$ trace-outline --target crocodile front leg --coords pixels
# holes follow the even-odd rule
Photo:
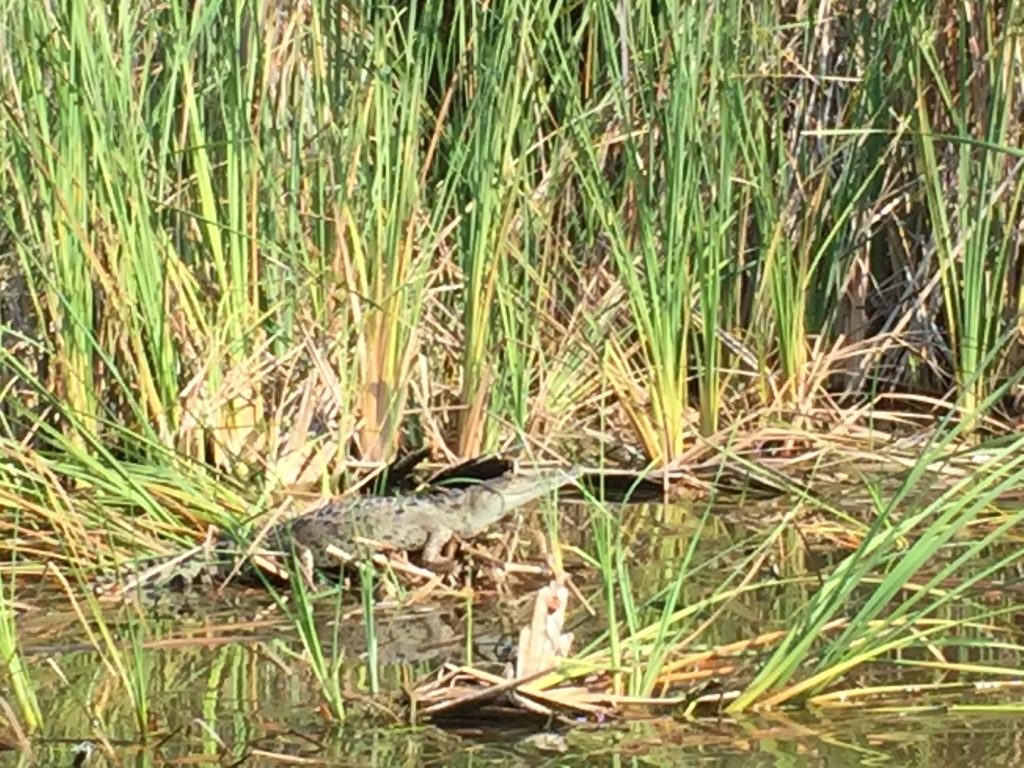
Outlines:
[[[443,562],[442,553],[443,549],[452,538],[454,534],[453,530],[446,526],[437,526],[432,529],[428,535],[427,540],[422,550],[422,559],[425,564],[432,565]]]

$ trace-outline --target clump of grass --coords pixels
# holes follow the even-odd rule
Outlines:
[[[397,17],[382,7],[347,16],[328,3],[312,2],[264,19],[247,9],[232,23],[219,5],[196,17],[177,2],[157,14],[131,9],[32,11],[7,29],[4,154],[12,273],[19,281],[17,332],[47,369],[41,377],[7,354],[3,364],[10,386],[52,403],[62,433],[89,452],[104,441],[133,456],[160,461],[170,447],[250,481],[259,457],[285,481],[324,482],[354,442],[364,459],[389,456],[405,426],[463,456],[498,444],[510,426],[541,441],[567,423],[628,429],[653,458],[671,460],[736,419],[729,402],[739,398],[761,419],[821,400],[846,374],[852,397],[871,395],[872,387],[924,390],[955,381],[968,411],[1012,368],[1017,341],[1006,335],[1018,301],[1009,277],[1021,196],[1014,192],[1013,49],[1008,29],[1017,7],[987,11],[954,46],[941,36],[955,11],[899,9],[779,23],[774,5],[727,3],[711,19],[690,5],[585,8],[572,18],[517,2],[483,14],[417,2]],[[813,359],[852,340],[866,345],[828,380],[815,375]],[[32,411],[14,412],[14,432],[36,434]],[[985,136],[972,135],[978,114],[992,114]],[[273,445],[291,451],[287,463],[267,455]],[[79,93],[89,93],[88,110],[69,109]],[[980,377],[977,361],[1000,349]],[[990,270],[976,254],[996,252]],[[587,372],[568,386],[567,371]],[[1001,311],[973,317],[982,305]]]
[[[23,734],[35,733],[43,724],[43,717],[28,670],[26,661],[19,647],[13,593],[13,576],[9,579],[0,577],[0,656],[3,660],[7,678],[10,684],[10,690],[18,707],[20,717],[13,717],[10,709],[6,713],[9,727],[13,729],[20,723],[24,723]]]
[[[329,653],[325,654],[325,641],[321,638],[316,619],[315,608],[308,589],[300,575],[296,572],[291,579],[293,587],[289,604],[293,607],[285,609],[292,622],[305,651],[305,658],[318,683],[320,693],[332,719],[337,723],[345,722],[346,715],[346,703],[341,687],[341,665],[344,660],[344,653],[337,634],[342,631],[342,623],[339,617],[341,594],[338,595],[332,636],[327,647]],[[275,595],[279,606],[285,606],[281,596]],[[376,666],[370,664],[371,674],[376,674]],[[367,623],[367,627],[372,626],[372,618]]]
[[[572,443],[635,444],[652,464],[728,463],[810,496],[790,459],[825,462],[833,448],[894,463],[915,461],[918,445],[898,442],[912,432],[937,439],[909,476],[908,489],[953,466],[952,453],[989,430],[1013,431],[1017,397],[1021,175],[1019,0],[974,10],[912,2],[873,10],[841,2],[827,18],[766,2],[589,4],[543,7],[520,1],[486,8],[416,1],[401,6],[306,1],[268,9],[170,2],[34,5],[0,23],[2,210],[0,257],[0,504],[23,510],[0,549],[40,573],[45,557],[77,570],[196,538],[211,524],[232,525],[285,494],[336,491],[359,461],[379,462],[405,440],[453,457],[523,440],[540,455],[563,455]],[[903,582],[1018,477],[1011,456],[977,469],[979,481],[894,519],[906,495],[880,498],[856,555],[832,574],[802,616],[803,637],[789,636],[734,708],[786,696],[821,629],[832,624],[859,582],[896,563],[896,541],[910,540],[911,554],[839,636],[852,657],[836,645],[806,695],[920,626],[929,606],[908,602],[886,635],[875,631]],[[688,628],[676,608],[692,549],[654,622],[646,625],[617,525],[607,518],[595,523],[595,550],[612,616],[609,638],[616,669],[650,632],[659,639],[650,663],[631,674],[616,672],[615,688],[649,692]],[[117,672],[129,688],[142,672],[125,663]]]
[[[653,598],[654,616],[642,595],[639,599],[611,555],[625,550],[621,543],[608,547],[603,523],[594,538],[602,567],[608,630],[589,649],[566,661],[560,671],[537,683],[541,688],[585,675],[590,702],[605,701],[615,711],[620,706],[716,706],[733,713],[797,705],[828,706],[840,695],[867,705],[910,698],[909,680],[949,698],[976,694],[970,681],[991,681],[997,694],[1002,681],[1018,680],[1021,647],[1013,641],[1012,615],[1020,610],[1020,599],[1008,592],[996,606],[976,599],[977,591],[1020,560],[1012,537],[1024,514],[1011,500],[1024,479],[1020,439],[975,452],[972,471],[953,475],[937,490],[929,466],[949,455],[941,443],[927,450],[899,484],[876,489],[876,508],[856,547],[818,576],[800,575],[806,596],[782,629],[765,632],[752,625],[748,636],[723,642],[714,640],[716,622],[747,594],[765,590],[774,593],[793,578],[761,577],[763,562],[777,540],[799,523],[800,507],[795,506],[771,524],[763,523],[756,537],[757,546],[728,566],[700,561],[702,522],[692,533],[676,574]],[[857,678],[871,679],[865,669],[880,662],[899,665],[901,682],[889,686],[857,685]],[[679,603],[682,587],[696,572],[710,567],[717,575],[712,590]],[[718,692],[703,695],[701,681],[718,677]],[[703,522],[724,511],[707,506]],[[1010,506],[995,507],[1001,499],[1011,499]]]

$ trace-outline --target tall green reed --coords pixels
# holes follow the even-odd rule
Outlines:
[[[424,209],[422,178],[429,170],[422,136],[434,127],[425,121],[428,106],[426,99],[437,37],[429,29],[440,22],[435,14],[422,17],[420,4],[413,3],[401,14],[391,7],[369,5],[364,8],[366,29],[335,37],[327,33],[332,46],[350,44],[366,63],[366,70],[333,68],[327,81],[334,90],[348,90],[351,118],[338,110],[335,119],[352,119],[333,166],[340,186],[332,202],[337,212],[335,244],[339,257],[340,299],[347,304],[356,340],[339,339],[352,346],[359,375],[360,448],[367,458],[380,459],[392,454],[400,431],[412,370],[420,352],[422,328],[419,320],[430,285],[436,237]]]
[[[1014,49],[1007,31],[1019,3],[978,23],[952,48],[940,40],[943,17],[913,9],[781,20],[774,5],[727,3],[712,14],[692,3],[632,4],[622,19],[616,6],[451,5],[341,6],[317,2],[289,8],[172,2],[157,9],[121,1],[86,13],[78,5],[29,10],[5,31],[5,189],[13,201],[3,218],[33,299],[49,386],[78,420],[68,431],[104,432],[101,414],[129,426],[125,448],[143,453],[159,442],[241,474],[281,432],[300,425],[280,408],[280,385],[266,361],[315,347],[316,395],[334,410],[324,467],[356,436],[364,458],[389,455],[412,405],[430,430],[463,453],[494,445],[502,430],[545,430],[569,408],[592,419],[594,382],[603,374],[614,385],[614,401],[652,456],[681,456],[696,431],[715,436],[738,398],[745,409],[802,406],[822,392],[810,350],[914,324],[906,300],[892,301],[904,265],[943,280],[945,317],[928,343],[942,345],[948,331],[964,381],[1006,320],[969,320],[978,292],[994,289],[1012,317],[1010,257],[1019,196],[1011,158]],[[934,269],[916,244],[919,206],[906,190],[923,167],[928,219],[938,223]],[[941,171],[946,156],[958,163],[955,199]],[[967,100],[969,64],[987,85]],[[974,63],[971,42],[988,42],[991,58]],[[917,155],[905,149],[908,122],[916,129]],[[992,114],[982,137],[972,127],[981,112]],[[568,388],[564,371],[590,372]],[[991,246],[1004,256],[990,264],[980,257]],[[1013,345],[991,379],[1013,364]],[[892,252],[894,232],[909,253]]]
[[[913,497],[934,481],[931,472],[948,457],[948,448],[974,427],[969,419],[953,423],[947,416],[947,429],[939,430],[890,498],[877,497],[877,510],[871,525],[857,550],[839,564],[799,613],[786,637],[746,689],[728,708],[736,713],[753,707],[777,704],[796,696],[819,692],[854,667],[889,652],[921,644],[931,633],[946,631],[945,625],[919,635],[916,622],[930,619],[980,581],[1019,559],[1018,551],[986,563],[983,553],[992,546],[1006,541],[1024,516],[1024,511],[1010,511],[981,535],[969,536],[969,529],[1000,497],[1019,488],[1024,478],[1024,463],[1020,451],[1024,444],[1021,438],[979,454],[984,461],[932,500],[916,505]],[[974,617],[983,622],[993,611],[974,607],[952,625],[966,628]],[[847,614],[851,616],[842,631],[823,640],[821,632],[828,623]],[[816,667],[803,681],[795,679],[813,652],[819,657]],[[1011,380],[980,405],[987,409],[1013,384]],[[866,599],[854,596],[868,583],[876,584]],[[943,558],[955,544],[960,550],[956,557]],[[903,590],[913,581],[917,588],[908,593]],[[955,586],[938,588],[952,580]]]
[[[987,8],[969,19],[963,18],[966,8],[951,11],[964,26],[956,37],[932,33],[927,14],[908,14],[906,23],[916,39],[906,65],[916,98],[914,118],[916,159],[922,174],[928,217],[934,232],[934,248],[958,384],[966,417],[977,419],[979,406],[1002,378],[1013,373],[1020,357],[1005,345],[1005,330],[1016,325],[1021,296],[1014,294],[1015,236],[1011,234],[1021,218],[1024,187],[1019,180],[1024,164],[1024,155],[1015,145],[1020,129],[1012,120],[1013,102],[1019,98],[1021,85],[1014,62],[1020,58],[1009,28],[1020,15],[1021,4],[1013,1],[1001,9]],[[1006,352],[994,357],[990,354],[1001,343]],[[994,367],[988,372],[981,367],[987,357]]]
[[[29,671],[29,666],[19,645],[14,602],[14,575],[7,578],[0,578],[0,654],[9,684],[9,688],[17,704],[21,720],[30,734],[43,726],[44,720]]]
[[[302,575],[296,572],[291,575],[292,593],[291,608],[287,607],[283,596],[274,593],[275,598],[288,615],[305,651],[305,658],[318,683],[323,702],[336,722],[344,722],[346,715],[346,705],[341,686],[341,665],[344,660],[344,652],[340,645],[339,634],[342,630],[337,609],[332,626],[333,630],[329,638],[322,637],[315,610],[316,606]],[[338,598],[339,606],[341,597],[339,592]]]

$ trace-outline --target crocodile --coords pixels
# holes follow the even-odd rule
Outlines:
[[[343,565],[336,552],[352,555],[380,550],[419,553],[422,563],[432,567],[442,562],[447,543],[457,536],[462,541],[483,533],[514,510],[577,480],[582,473],[578,467],[540,470],[529,474],[504,474],[457,487],[431,486],[427,492],[348,497],[330,500],[303,514],[271,526],[255,545],[278,554],[296,554],[307,579],[314,572],[338,571]],[[234,540],[224,536],[211,547],[199,547],[174,556],[161,558],[144,569],[136,569],[115,591],[98,589],[99,594],[143,594],[151,602],[158,602],[163,592],[183,592],[200,582],[208,583],[217,578],[225,579],[234,570]]]
[[[333,548],[352,554],[367,543],[376,542],[379,549],[421,553],[422,561],[431,566],[441,561],[444,548],[452,538],[469,539],[484,532],[516,509],[574,481],[580,474],[580,468],[556,469],[521,475],[504,475],[462,488],[437,487],[424,494],[361,497],[330,502],[307,513],[277,525],[268,532],[267,539],[274,548],[286,550],[290,547],[311,558],[314,568],[325,569],[337,565],[337,559],[328,551]]]

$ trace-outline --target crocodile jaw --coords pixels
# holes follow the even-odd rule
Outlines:
[[[561,487],[573,482],[581,473],[581,469],[574,467],[567,469],[547,470],[531,474],[506,476],[487,481],[465,490],[457,533],[464,538],[476,535],[500,520],[512,511]]]

